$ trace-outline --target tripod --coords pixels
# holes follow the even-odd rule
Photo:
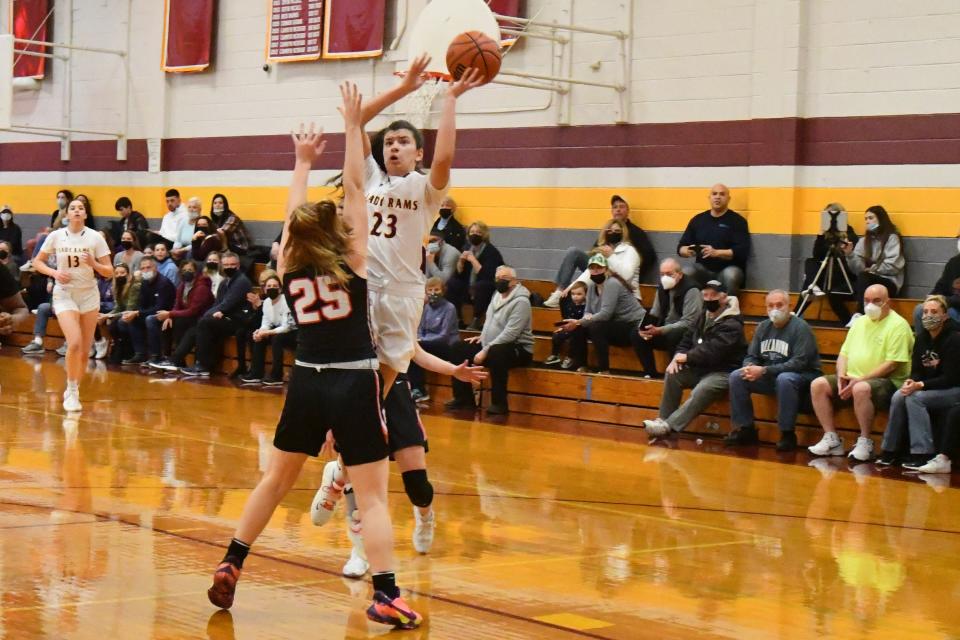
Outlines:
[[[819,295],[827,294],[854,295],[854,288],[847,270],[846,264],[839,249],[833,245],[828,251],[812,281],[801,294],[801,301],[795,313],[796,316],[801,317],[816,295],[815,291],[819,288],[823,292]],[[834,289],[834,279],[835,269],[840,273],[846,286],[846,290]]]

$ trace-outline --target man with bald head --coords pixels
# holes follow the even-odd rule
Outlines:
[[[811,382],[821,375],[819,350],[813,331],[803,319],[791,314],[789,293],[780,289],[769,291],[766,297],[767,319],[761,322],[757,328],[741,368],[732,372],[729,377],[729,386],[732,430],[725,440],[726,445],[747,445],[758,443],[751,394],[776,395],[778,405],[777,422],[781,434],[777,446],[777,451],[793,451],[796,447],[795,423],[804,397],[808,394]]]
[[[711,187],[709,198],[710,208],[691,218],[678,243],[678,255],[687,258],[695,258],[695,263],[685,268],[685,272],[696,279],[702,284],[710,280],[717,279],[724,283],[731,295],[736,295],[743,284],[751,244],[749,228],[746,219],[738,213],[728,208],[730,197],[730,190],[724,184],[717,184]]]
[[[654,349],[667,351],[672,358],[685,332],[693,329],[702,311],[702,298],[698,283],[692,278],[686,277],[678,260],[671,257],[661,261],[659,271],[659,279],[656,296],[651,311],[646,317],[644,324],[632,338],[632,344],[644,371],[645,376],[654,377],[658,376],[653,353]]]
[[[867,462],[873,455],[873,442],[870,437],[876,412],[887,408],[894,393],[903,383],[910,372],[914,335],[908,322],[890,308],[888,291],[885,286],[878,284],[867,288],[864,294],[865,313],[853,323],[837,358],[836,374],[817,378],[811,385],[811,398],[815,412],[825,432],[820,442],[808,448],[812,454],[820,456],[839,456],[844,454],[843,442],[836,432],[834,409],[839,406],[853,404],[861,435],[849,455],[853,462]]]

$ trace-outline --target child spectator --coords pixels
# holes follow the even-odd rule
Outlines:
[[[548,366],[558,365],[565,370],[574,370],[585,364],[585,353],[581,353],[582,348],[578,348],[581,344],[585,344],[585,340],[570,339],[579,335],[585,330],[579,326],[568,332],[562,326],[556,329],[552,337],[552,354],[543,362]],[[569,296],[561,299],[560,304],[561,315],[564,320],[572,319],[577,320],[582,320],[586,308],[587,286],[583,281],[575,281],[570,289]],[[567,341],[571,341],[568,357],[561,359],[560,354],[563,346]]]

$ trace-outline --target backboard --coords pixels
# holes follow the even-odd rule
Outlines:
[[[431,0],[417,18],[414,26],[409,35],[408,62],[426,51],[432,59],[426,72],[432,76],[446,80],[450,78],[446,65],[446,50],[455,37],[462,33],[474,30],[483,32],[497,42],[501,40],[500,29],[496,19],[484,0]]]

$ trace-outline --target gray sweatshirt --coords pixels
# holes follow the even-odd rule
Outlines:
[[[443,243],[439,252],[435,257],[434,262],[425,261],[427,277],[438,277],[446,284],[455,272],[456,274],[456,266],[461,254],[462,253],[446,243]]]
[[[495,293],[488,308],[485,321],[481,335],[481,345],[485,349],[498,344],[507,344],[516,343],[527,351],[533,353],[534,340],[532,330],[532,316],[530,300],[530,292],[521,284],[517,284],[512,290],[505,295]]]
[[[672,296],[668,298],[671,302],[664,324],[661,328],[665,337],[674,334],[680,335],[688,329],[692,330],[701,315],[703,302],[701,291],[695,287],[687,290],[683,298],[682,315],[677,314],[672,302]],[[660,297],[655,295],[654,304],[649,314],[661,319]]]
[[[866,255],[865,236],[859,239],[852,254],[847,258],[847,262],[854,275],[866,271],[893,281],[898,289],[903,286],[904,276],[905,259],[903,255],[900,239],[897,235],[891,233],[883,247],[875,240],[871,245],[871,255]],[[869,269],[866,264],[868,260],[873,264]]]
[[[783,372],[820,372],[821,366],[818,346],[813,331],[804,319],[792,315],[786,325],[779,329],[768,319],[761,322],[757,328],[743,363],[744,366],[755,365],[765,367],[767,375],[775,376]]]
[[[608,276],[606,280],[601,287],[603,291],[598,291],[598,285],[591,280],[588,285],[585,317],[579,322],[583,326],[588,326],[593,323],[603,321],[634,322],[640,323],[645,316],[646,312],[633,293],[625,287],[619,279]]]

